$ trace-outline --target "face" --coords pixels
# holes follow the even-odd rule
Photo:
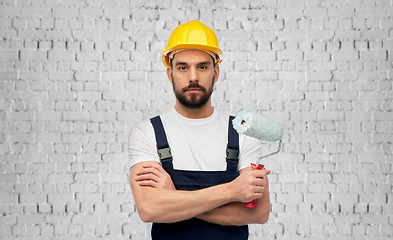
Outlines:
[[[210,99],[213,89],[213,84],[217,81],[219,70],[218,66],[214,66],[212,57],[208,54],[204,52],[196,50],[185,50],[175,54],[172,63],[172,67],[167,69],[167,73],[170,80],[173,85],[173,90],[178,102],[185,107],[191,109],[197,109],[203,107]]]

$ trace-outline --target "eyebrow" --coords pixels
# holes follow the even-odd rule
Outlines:
[[[200,65],[198,66],[202,65],[210,65],[211,62],[207,61],[203,62],[201,62],[196,65]]]
[[[176,62],[175,66],[186,65],[188,64],[185,62]]]
[[[196,65],[198,66],[205,65],[209,65],[212,63],[208,61],[204,61],[206,62],[201,62]],[[175,65],[175,66],[188,65],[186,62],[177,62]]]

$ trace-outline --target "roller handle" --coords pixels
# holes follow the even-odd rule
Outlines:
[[[263,164],[259,164],[257,165],[253,163],[251,163],[252,170],[261,170],[265,167],[264,166]],[[250,201],[252,202],[246,203],[246,207],[251,208],[255,208],[256,200],[254,199],[255,200]]]

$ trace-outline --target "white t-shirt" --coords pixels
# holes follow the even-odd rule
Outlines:
[[[229,116],[215,110],[210,117],[201,119],[193,119],[185,118],[173,108],[160,115],[166,134],[173,158],[173,168],[179,170],[202,171],[226,171],[226,150],[228,139],[228,128]],[[130,169],[135,164],[147,161],[155,161],[161,163],[157,151],[155,135],[153,127],[149,119],[136,123],[130,132],[128,145],[129,165]],[[259,140],[243,135],[239,135],[239,157],[238,170],[249,167],[251,163],[255,163],[258,157],[262,156],[261,143]]]

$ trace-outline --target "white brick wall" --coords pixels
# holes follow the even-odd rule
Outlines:
[[[393,233],[393,50],[393,4],[391,0],[314,1],[310,0],[286,1],[271,0],[215,1],[211,0],[197,1],[88,0],[60,1],[0,0],[0,239],[145,239],[147,232],[136,212],[126,175],[127,161],[126,148],[128,132],[136,121],[152,116],[173,105],[173,94],[160,59],[160,52],[173,27],[192,19],[199,19],[216,30],[224,56],[221,75],[213,96],[216,108],[232,114],[244,109],[260,112],[283,123],[285,130],[283,152],[266,161],[271,171],[271,217],[266,225],[250,225],[250,239],[366,239],[393,239]],[[266,152],[276,149],[274,144],[266,144]]]

